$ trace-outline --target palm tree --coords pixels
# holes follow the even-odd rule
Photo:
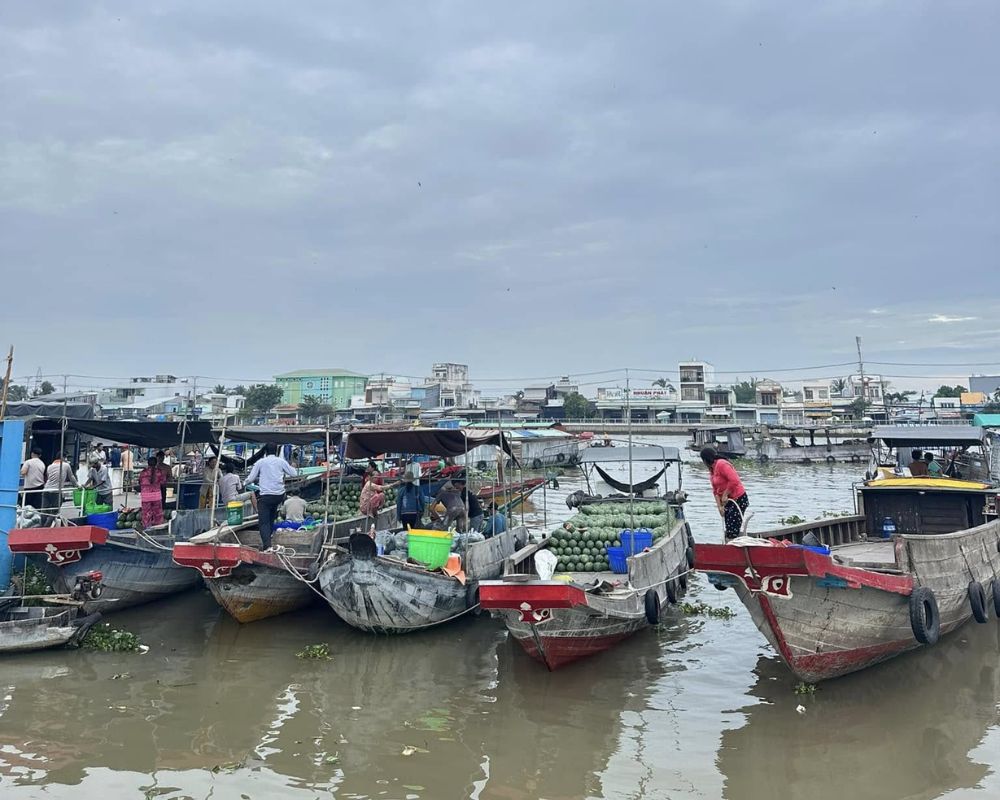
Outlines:
[[[830,387],[834,395],[839,396],[843,396],[844,391],[847,389],[848,385],[847,380],[843,378],[836,378],[831,382]]]
[[[664,378],[659,378],[652,382],[653,386],[661,388],[666,388],[669,382]]]
[[[227,391],[227,387],[222,384],[218,384],[213,388],[213,393],[220,394],[225,394]]]

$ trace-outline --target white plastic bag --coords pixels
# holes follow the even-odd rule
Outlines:
[[[535,568],[541,580],[551,580],[557,566],[558,560],[554,554],[547,550],[539,550],[535,555]]]

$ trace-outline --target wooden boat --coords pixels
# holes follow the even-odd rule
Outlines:
[[[78,607],[17,606],[0,611],[0,654],[21,653],[64,646],[77,647],[89,630],[100,618],[99,612],[83,616]]]
[[[304,608],[317,600],[318,590],[313,587],[324,539],[346,540],[350,533],[364,528],[365,518],[358,517],[331,524],[331,535],[321,528],[313,532],[275,531],[273,539],[277,552],[259,550],[261,542],[255,521],[235,528],[223,526],[195,537],[195,541],[174,543],[173,560],[179,565],[197,570],[213,597],[225,611],[240,623],[248,623]],[[380,512],[376,525],[381,529],[395,523],[395,507]]]
[[[25,554],[31,562],[40,568],[56,592],[62,594],[72,593],[79,579],[95,572],[102,574],[103,593],[98,599],[85,599],[83,608],[86,613],[108,613],[153,601],[197,586],[201,580],[196,572],[175,563],[171,557],[174,542],[187,540],[210,527],[210,509],[175,512],[176,516],[165,524],[141,533],[132,529],[110,530],[89,525],[11,530],[9,534],[9,545],[12,552]],[[244,513],[251,510],[247,502]]]
[[[858,491],[858,515],[780,529],[722,544],[696,545],[695,567],[708,573],[716,586],[733,587],[758,627],[793,672],[803,681],[816,682],[853,672],[938,640],[973,618],[986,623],[990,604],[1000,616],[1000,529],[996,488],[985,483],[945,478],[879,477],[863,482]]]
[[[738,426],[717,426],[691,429],[692,439],[687,448],[698,453],[706,446],[714,447],[721,457],[728,459],[742,458],[747,456],[748,450],[745,443],[742,428]]]
[[[776,438],[768,437],[751,443],[750,456],[762,462],[811,464],[822,463],[861,463],[869,461],[871,446],[863,441],[850,441],[837,443],[792,445]]]
[[[627,575],[608,572],[570,572],[543,578],[537,560],[552,544],[553,536],[519,550],[506,562],[503,580],[484,582],[480,588],[480,604],[502,618],[510,633],[528,654],[553,670],[584,657],[605,651],[638,631],[658,623],[664,606],[677,601],[687,584],[687,573],[691,567],[693,538],[682,511],[683,494],[666,492],[663,498],[672,512],[670,529],[647,549],[627,559]],[[585,450],[584,458],[627,460],[631,449],[633,459],[676,464],[680,475],[680,454],[675,448],[615,448],[598,455]],[[632,486],[631,497],[619,497],[610,504],[619,506],[625,514],[644,516],[643,508],[658,499],[643,500],[634,496],[637,486]],[[600,498],[576,498],[584,504],[599,502]]]
[[[389,556],[378,556],[374,541],[366,535],[352,535],[345,546],[337,546],[318,572],[318,583],[331,608],[343,620],[354,627],[373,633],[407,633],[445,623],[477,607],[480,581],[501,576],[505,560],[515,552],[517,542],[527,542],[527,530],[516,528],[480,542],[469,544],[464,555],[464,578]]]

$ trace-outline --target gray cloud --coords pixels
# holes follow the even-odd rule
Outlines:
[[[1000,10],[993,4],[834,3],[812,6],[603,4],[267,4],[171,2],[154,6],[59,4],[5,6],[0,15],[0,215],[6,294],[27,298],[5,314],[21,371],[123,374],[163,371],[256,376],[314,364],[421,374],[431,360],[468,360],[479,375],[538,375],[639,363],[665,367],[695,353],[731,371],[762,364],[824,364],[849,359],[858,334],[875,359],[974,362],[999,359],[996,315],[1000,117],[993,76],[1000,73]]]

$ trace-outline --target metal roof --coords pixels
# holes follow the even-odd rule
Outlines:
[[[680,461],[680,450],[675,447],[664,447],[653,445],[639,445],[641,446],[588,447],[581,453],[580,460],[582,464],[595,463],[615,463],[628,462],[631,456],[631,461],[650,462],[671,462]]]
[[[982,444],[984,432],[981,427],[958,425],[925,426],[882,426],[874,428],[870,440],[882,440],[888,447],[900,447],[926,445],[935,445],[970,446]]]

